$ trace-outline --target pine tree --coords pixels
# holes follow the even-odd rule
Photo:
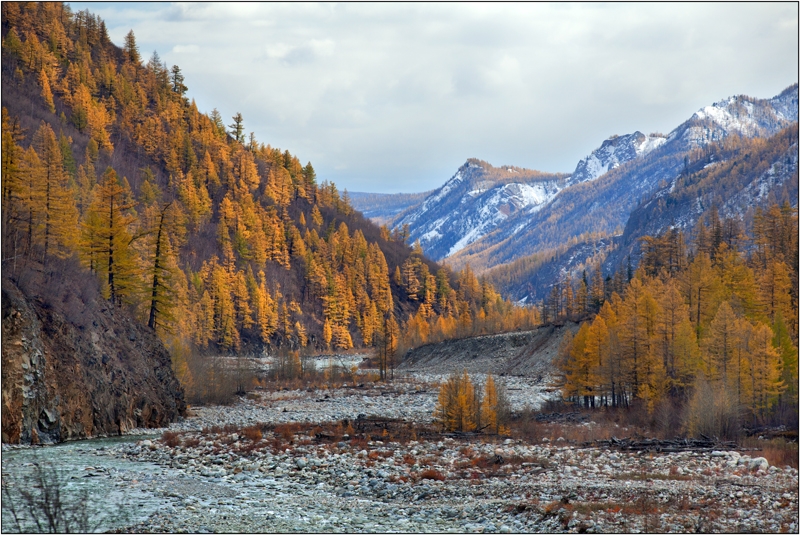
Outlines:
[[[445,430],[454,431],[473,431],[476,427],[476,421],[481,405],[476,404],[475,389],[466,370],[461,374],[453,373],[441,387],[439,393],[438,400],[434,414],[436,419],[440,422]]]
[[[135,38],[133,30],[130,30],[126,35],[124,39],[123,51],[125,59],[133,65],[138,67],[141,63],[141,58]]]
[[[181,213],[177,207],[171,202],[161,207],[155,228],[155,240],[152,261],[150,293],[150,306],[148,318],[148,327],[156,331],[160,328],[169,331],[174,317],[171,310],[175,307],[173,284],[173,279],[176,275],[172,268],[174,262],[170,262],[170,258],[173,254],[173,240],[179,240],[183,234]]]
[[[63,157],[58,141],[49,125],[42,123],[34,136],[33,142],[40,156],[42,168],[35,171],[35,200],[41,203],[42,217],[44,255],[53,254],[60,256],[68,255],[74,243],[74,230],[77,225],[78,217],[73,194],[69,187],[69,178],[63,167]]]

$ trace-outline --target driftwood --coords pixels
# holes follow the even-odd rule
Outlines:
[[[590,415],[575,411],[577,412],[566,412],[540,413],[535,415],[535,419],[537,422],[552,423],[580,423],[588,420]]]
[[[733,442],[721,441],[715,438],[711,438],[701,435],[701,438],[697,439],[678,438],[665,440],[657,439],[632,439],[628,438],[618,439],[616,437],[606,440],[600,440],[583,444],[589,446],[605,447],[628,451],[669,452],[702,451],[727,450],[737,449],[737,445]]]
[[[773,427],[769,426],[757,426],[743,429],[746,436],[757,436],[764,439],[782,438],[785,440],[793,442],[798,442],[798,429],[788,429],[784,426]]]

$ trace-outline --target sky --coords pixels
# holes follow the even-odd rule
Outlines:
[[[120,46],[131,28],[145,61],[155,50],[170,67],[178,64],[201,113],[217,108],[229,125],[237,111],[242,113],[246,132],[254,132],[257,141],[293,152],[303,163],[311,161],[320,180],[334,181],[340,189],[385,193],[426,191],[441,186],[470,156],[498,165],[511,165],[551,172],[572,172],[578,162],[610,136],[638,131],[667,133],[704,106],[737,94],[769,99],[798,80],[798,3],[345,3],[69,3],[74,11],[87,9],[105,19],[112,41]]]

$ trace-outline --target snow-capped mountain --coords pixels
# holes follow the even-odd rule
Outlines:
[[[736,134],[746,137],[767,137],[798,120],[798,100],[797,85],[795,84],[773,98],[763,100],[741,95],[729,98],[705,107],[694,113],[690,119],[671,132],[667,138],[667,142],[677,142],[678,147],[691,148],[700,147],[722,139],[731,134]]]
[[[411,242],[418,239],[427,255],[437,260],[453,255],[492,232],[501,231],[513,233],[523,225],[526,217],[542,209],[561,191],[575,184],[590,181],[633,159],[644,156],[665,142],[665,137],[657,135],[646,136],[638,131],[632,134],[612,137],[578,163],[572,175],[552,175],[508,166],[497,168],[477,159],[470,159],[440,188],[429,195],[421,204],[412,207],[398,216],[393,223],[397,227],[409,224]]]
[[[796,208],[798,201],[798,126],[795,124],[766,139],[755,142],[748,139],[729,145],[717,143],[708,146],[682,167],[677,180],[660,183],[650,197],[630,212],[622,235],[589,239],[550,250],[544,257],[525,257],[488,271],[487,276],[505,296],[525,303],[538,301],[548,295],[554,283],[564,280],[569,273],[575,281],[586,270],[591,273],[596,262],[602,264],[604,274],[608,275],[625,266],[629,255],[634,269],[638,263],[642,236],[658,235],[672,228],[690,232],[704,212],[714,205],[720,217],[732,217],[749,221],[757,208],[766,209],[774,203],[781,205],[785,202]]]
[[[567,175],[545,173],[509,166],[496,168],[481,160],[469,159],[443,186],[436,190],[421,203],[400,214],[394,222],[395,227],[409,226],[411,242],[419,240],[426,254],[430,257],[437,260],[451,255],[496,229],[520,214],[534,214],[568,184],[565,180]]]
[[[647,154],[667,141],[665,136],[653,135],[647,136],[638,131],[631,134],[620,136],[614,136],[605,141],[588,156],[579,161],[574,172],[570,178],[570,184],[580,183],[593,180],[624,163]]]
[[[720,217],[732,217],[746,221],[751,219],[757,206],[766,209],[773,203],[782,204],[787,202],[796,209],[798,201],[798,128],[796,123],[758,144],[744,143],[728,151],[714,151],[700,157],[683,170],[678,180],[660,185],[646,201],[631,212],[617,248],[606,260],[607,271],[613,270],[629,253],[635,259],[638,255],[641,236],[658,235],[671,228],[686,231],[691,230],[706,210],[715,205]]]
[[[648,199],[661,184],[672,185],[683,170],[690,152],[735,134],[748,138],[771,136],[798,121],[798,87],[796,83],[772,99],[757,99],[745,96],[732,97],[699,110],[664,138],[633,134],[610,140],[579,163],[575,173],[566,181],[567,185],[542,207],[524,218],[516,218],[481,239],[470,244],[451,257],[449,261],[456,269],[468,262],[478,270],[510,262],[519,257],[554,248],[591,233],[605,235],[615,234],[624,227],[632,210],[644,199]],[[592,170],[601,171],[605,168],[609,170],[591,180]],[[637,146],[645,148],[634,156]],[[579,170],[583,172],[580,177],[575,177]]]

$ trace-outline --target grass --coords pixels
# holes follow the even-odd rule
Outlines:
[[[788,441],[783,438],[776,438],[768,440],[760,440],[754,437],[749,437],[739,441],[742,448],[758,450],[749,452],[751,457],[762,456],[769,462],[770,466],[775,466],[782,467],[789,466],[798,470],[798,461],[799,457],[798,443]]]

